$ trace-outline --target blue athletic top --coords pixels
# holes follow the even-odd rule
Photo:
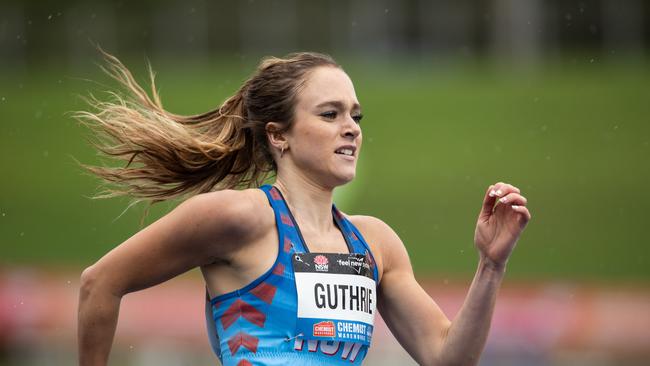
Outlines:
[[[376,285],[378,281],[378,272],[370,248],[356,227],[340,213],[336,206],[332,205],[333,218],[345,239],[349,253],[310,253],[296,222],[279,190],[270,185],[260,187],[265,193],[274,211],[279,238],[278,255],[272,267],[265,273],[243,288],[210,299],[206,287],[206,302],[205,311],[208,334],[212,348],[224,366],[269,365],[360,365],[366,355],[370,344],[376,307]]]

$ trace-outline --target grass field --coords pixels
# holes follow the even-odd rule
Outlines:
[[[502,180],[517,185],[528,199],[533,217],[511,259],[508,271],[509,279],[570,279],[608,281],[628,280],[645,282],[650,279],[646,208],[650,203],[650,120],[650,71],[648,63],[607,64],[582,57],[540,65],[528,70],[507,70],[484,64],[428,65],[408,63],[386,64],[343,63],[353,79],[365,115],[362,125],[365,138],[356,182],[342,188],[339,205],[346,213],[375,215],[390,224],[404,240],[418,274],[467,278],[472,275],[477,259],[472,243],[474,227],[485,189],[490,184]],[[103,89],[100,85],[82,79],[109,82],[97,72],[75,72],[56,67],[33,73],[0,72],[0,142],[2,171],[0,209],[1,265],[16,264],[85,267],[137,231],[142,205],[113,221],[126,207],[128,199],[90,200],[98,181],[82,174],[70,156],[87,163],[100,162],[82,137],[86,132],[64,113],[84,106],[75,95]],[[170,110],[179,113],[198,113],[213,107],[232,93],[251,69],[251,65],[155,65],[163,101]],[[167,212],[177,203],[167,203],[153,211],[147,223]],[[142,60],[130,61],[140,80],[145,80]]]

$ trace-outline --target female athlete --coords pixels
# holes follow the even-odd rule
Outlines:
[[[315,53],[295,53],[283,58],[266,58],[235,94],[216,109],[199,115],[181,116],[164,111],[151,76],[153,94],[150,98],[120,61],[107,54],[109,74],[121,82],[128,94],[105,103],[92,98],[93,111],[79,112],[75,117],[112,139],[95,144],[103,152],[128,162],[123,168],[84,167],[122,188],[109,190],[109,195],[126,194],[155,202],[181,196],[187,198],[172,211],[129,238],[82,272],[78,311],[79,365],[103,365],[107,364],[123,295],[158,284],[199,266],[206,283],[206,322],[212,347],[223,365],[339,365],[360,364],[368,352],[377,310],[406,351],[421,365],[476,365],[486,341],[495,302],[509,256],[531,216],[519,188],[501,181],[487,187],[473,238],[479,254],[477,270],[459,314],[451,322],[415,279],[405,245],[388,225],[375,217],[343,214],[333,203],[333,190],[353,180],[362,145],[361,110],[351,79],[331,57]],[[273,184],[260,185],[271,175],[275,177]]]

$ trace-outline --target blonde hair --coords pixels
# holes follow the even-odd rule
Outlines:
[[[91,199],[106,198],[125,195],[136,198],[127,208],[141,201],[149,201],[140,225],[154,203],[221,189],[248,188],[259,185],[275,171],[276,166],[268,147],[265,125],[271,121],[282,123],[284,132],[290,128],[297,94],[309,71],[318,66],[340,67],[330,56],[310,52],[292,53],[283,58],[267,57],[262,60],[254,74],[244,82],[238,91],[220,106],[204,113],[186,116],[174,114],[164,109],[155,85],[155,75],[150,66],[148,70],[152,97],[137,83],[132,74],[117,58],[100,49],[107,64],[101,69],[120,83],[124,93],[109,91],[110,100],[102,101],[91,95],[86,100],[91,110],[74,112],[73,117],[92,131],[96,141],[88,141],[104,155],[123,161],[124,167],[93,166],[77,162],[87,171],[102,179],[106,189]]]

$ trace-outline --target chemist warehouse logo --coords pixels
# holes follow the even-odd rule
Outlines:
[[[328,258],[323,255],[318,255],[314,257],[314,263],[316,272],[317,271],[323,272],[327,272],[328,270]]]
[[[331,321],[323,321],[313,325],[313,336],[322,337],[333,337],[335,336],[335,332],[334,323]]]

